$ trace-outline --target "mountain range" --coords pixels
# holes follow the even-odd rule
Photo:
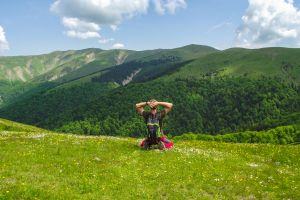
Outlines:
[[[9,99],[14,99],[19,95],[43,83],[48,83],[61,84],[66,83],[83,78],[88,79],[95,76],[98,76],[109,71],[113,67],[117,66],[122,67],[122,64],[133,62],[148,62],[165,60],[165,63],[172,63],[194,59],[217,51],[216,49],[205,46],[190,45],[185,47],[174,49],[162,49],[143,51],[119,50],[83,49],[85,50],[72,51],[58,51],[48,54],[33,56],[22,56],[0,57],[0,103],[9,102]],[[128,81],[125,76],[123,81],[128,82]],[[133,70],[128,72],[134,74]]]
[[[196,45],[189,45],[173,49],[160,49],[143,51],[87,49],[75,51],[58,51],[48,54],[33,56],[0,57],[0,116],[14,120],[53,129],[65,129],[70,132],[70,127],[78,126],[82,128],[82,122],[88,122],[88,126],[96,128],[94,132],[99,132],[98,126],[105,126],[101,123],[115,124],[115,133],[121,130],[122,124],[139,122],[134,115],[133,101],[141,101],[151,97],[174,101],[179,105],[185,101],[191,107],[187,109],[193,113],[186,113],[192,118],[196,115],[195,119],[187,120],[186,126],[181,124],[186,121],[176,112],[170,115],[170,119],[178,127],[172,131],[183,133],[189,131],[202,131],[214,133],[243,130],[268,126],[281,117],[288,118],[299,111],[299,102],[289,103],[299,99],[300,65],[300,49],[284,48],[274,48],[252,49],[233,48],[221,51],[208,46]],[[252,112],[246,108],[239,108],[238,105],[249,99],[247,92],[253,91],[254,98],[250,105],[265,109],[271,105],[280,113],[266,111],[261,119],[254,119],[258,114],[249,114],[250,123],[246,125],[246,118],[241,122],[235,117],[225,117],[225,111],[216,110],[216,115],[208,116],[209,110],[203,113],[206,106],[215,109],[210,102],[215,102],[218,94],[225,92],[219,89],[226,89],[227,93],[223,94],[224,101],[229,101],[236,113],[240,113],[243,109]],[[126,95],[132,95],[124,102],[126,106],[122,107],[118,106],[123,99],[118,95],[126,93],[122,98],[126,99]],[[233,102],[238,90],[242,96],[239,102]],[[124,119],[121,115],[126,113],[126,109],[131,117]],[[266,92],[271,92],[275,95],[259,97]],[[110,112],[105,108],[111,108],[112,112],[104,115],[103,111]],[[234,124],[227,129],[224,124]],[[204,105],[204,99],[212,99]],[[183,107],[177,110],[185,110],[184,106]],[[216,89],[216,93],[210,93]],[[135,127],[136,131],[142,131]],[[204,87],[209,90],[207,93]],[[268,102],[263,104],[263,100]],[[96,121],[101,121],[100,125]],[[179,96],[175,97],[176,92]]]

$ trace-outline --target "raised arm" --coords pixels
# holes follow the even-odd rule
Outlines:
[[[144,112],[144,107],[148,105],[148,103],[146,102],[140,102],[142,103],[137,103],[136,105],[136,109],[139,114],[142,114],[143,110]]]
[[[173,106],[173,104],[172,103],[164,102],[157,102],[157,105],[159,105],[163,106],[166,112],[166,113],[170,112]]]

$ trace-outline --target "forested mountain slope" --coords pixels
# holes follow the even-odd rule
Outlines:
[[[172,49],[161,49],[142,51],[120,50],[83,49],[85,50],[55,52],[48,54],[37,56],[24,56],[0,57],[0,106],[4,103],[10,103],[11,100],[15,100],[22,94],[27,92],[32,93],[36,92],[36,88],[41,88],[41,85],[59,85],[73,81],[82,82],[79,79],[90,82],[91,77],[102,75],[110,71],[110,67],[119,66],[118,68],[123,69],[123,63],[132,62],[145,62],[157,64],[157,61],[164,60],[169,64],[171,64],[176,61],[180,62],[198,58],[213,52],[217,52],[217,50],[211,47],[198,45],[188,45],[188,46]],[[131,66],[129,64],[124,66],[130,66],[125,74],[121,78],[128,84],[132,79],[127,77],[136,72],[135,66]],[[51,84],[46,83],[51,81]]]
[[[197,78],[205,76],[244,76],[253,78],[257,78],[262,76],[271,77],[279,77],[284,80],[298,84],[300,83],[300,49],[286,48],[275,48],[253,49],[248,49],[234,48],[214,53],[194,61],[181,68],[177,73],[172,74],[169,78],[174,78],[179,77],[184,78],[193,76],[193,77]]]

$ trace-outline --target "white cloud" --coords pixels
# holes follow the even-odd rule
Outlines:
[[[121,49],[125,48],[125,45],[120,43],[115,43],[112,47],[112,49]]]
[[[112,38],[107,39],[103,38],[97,41],[101,44],[106,44],[113,41],[115,40]]]
[[[81,31],[87,30],[92,31],[99,31],[100,29],[99,25],[95,23],[88,22],[82,21],[76,18],[71,18],[63,17],[62,22],[64,26],[70,29]]]
[[[165,13],[165,10],[162,4],[161,0],[153,0],[153,1],[155,8],[156,12],[162,15],[163,14]]]
[[[62,24],[68,29],[66,35],[83,39],[94,38],[100,38],[99,30],[102,26],[106,26],[110,27],[114,31],[118,30],[118,26],[126,19],[129,19],[137,15],[146,14],[149,8],[150,3],[153,2],[155,6],[155,10],[160,14],[164,14],[166,12],[173,14],[180,8],[186,8],[186,0],[56,0],[51,6],[50,10],[58,15],[62,18]]]
[[[71,30],[68,31],[64,33],[66,34],[66,35],[73,38],[85,39],[94,38],[101,38],[100,34],[97,32],[93,32],[87,31],[83,32]]]
[[[177,9],[184,8],[186,8],[187,5],[185,0],[153,0],[153,1],[155,8],[156,12],[158,12],[160,14],[165,14],[166,11],[172,14],[174,14],[175,13]]]
[[[110,28],[114,31],[118,30],[118,26],[116,25],[110,25]]]
[[[0,52],[5,50],[9,50],[9,45],[6,39],[4,30],[2,26],[0,26]]]
[[[51,5],[51,10],[59,15],[73,18],[77,18],[84,21],[91,22],[102,25],[117,25],[121,23],[124,18],[128,18],[132,17],[137,14],[146,13],[148,8],[149,0],[57,0]]]
[[[299,9],[294,6],[293,0],[249,0],[249,6],[245,14],[242,18],[243,24],[238,28],[236,38],[236,42],[237,46],[256,48],[268,46],[280,45],[287,46],[294,46],[299,45],[300,39],[300,13]]]
[[[100,34],[97,32],[100,30],[100,26],[98,24],[90,22],[86,22],[78,19],[77,18],[73,18],[63,17],[62,22],[62,23],[65,27],[69,29],[66,33],[66,35],[70,37],[83,39],[96,38],[101,38]]]

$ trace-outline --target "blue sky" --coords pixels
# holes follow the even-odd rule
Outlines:
[[[300,43],[300,23],[299,0],[292,2],[288,0],[265,0],[263,4],[256,0],[145,0],[140,0],[140,4],[134,7],[129,5],[135,0],[126,0],[127,4],[122,5],[118,4],[118,0],[113,1],[107,0],[98,0],[99,7],[91,4],[92,0],[85,0],[86,4],[82,5],[83,0],[13,0],[9,1],[0,0],[0,26],[3,30],[1,39],[1,28],[0,32],[0,55],[26,55],[47,53],[57,50],[80,49],[93,47],[105,49],[116,48],[123,48],[137,50],[161,48],[172,48],[190,44],[200,44],[212,46],[221,50],[235,46],[241,46],[251,48],[257,48],[267,46],[279,46],[298,47]],[[109,3],[111,6],[103,7],[103,3]],[[252,19],[254,11],[257,16]],[[266,9],[271,12],[266,14]]]

